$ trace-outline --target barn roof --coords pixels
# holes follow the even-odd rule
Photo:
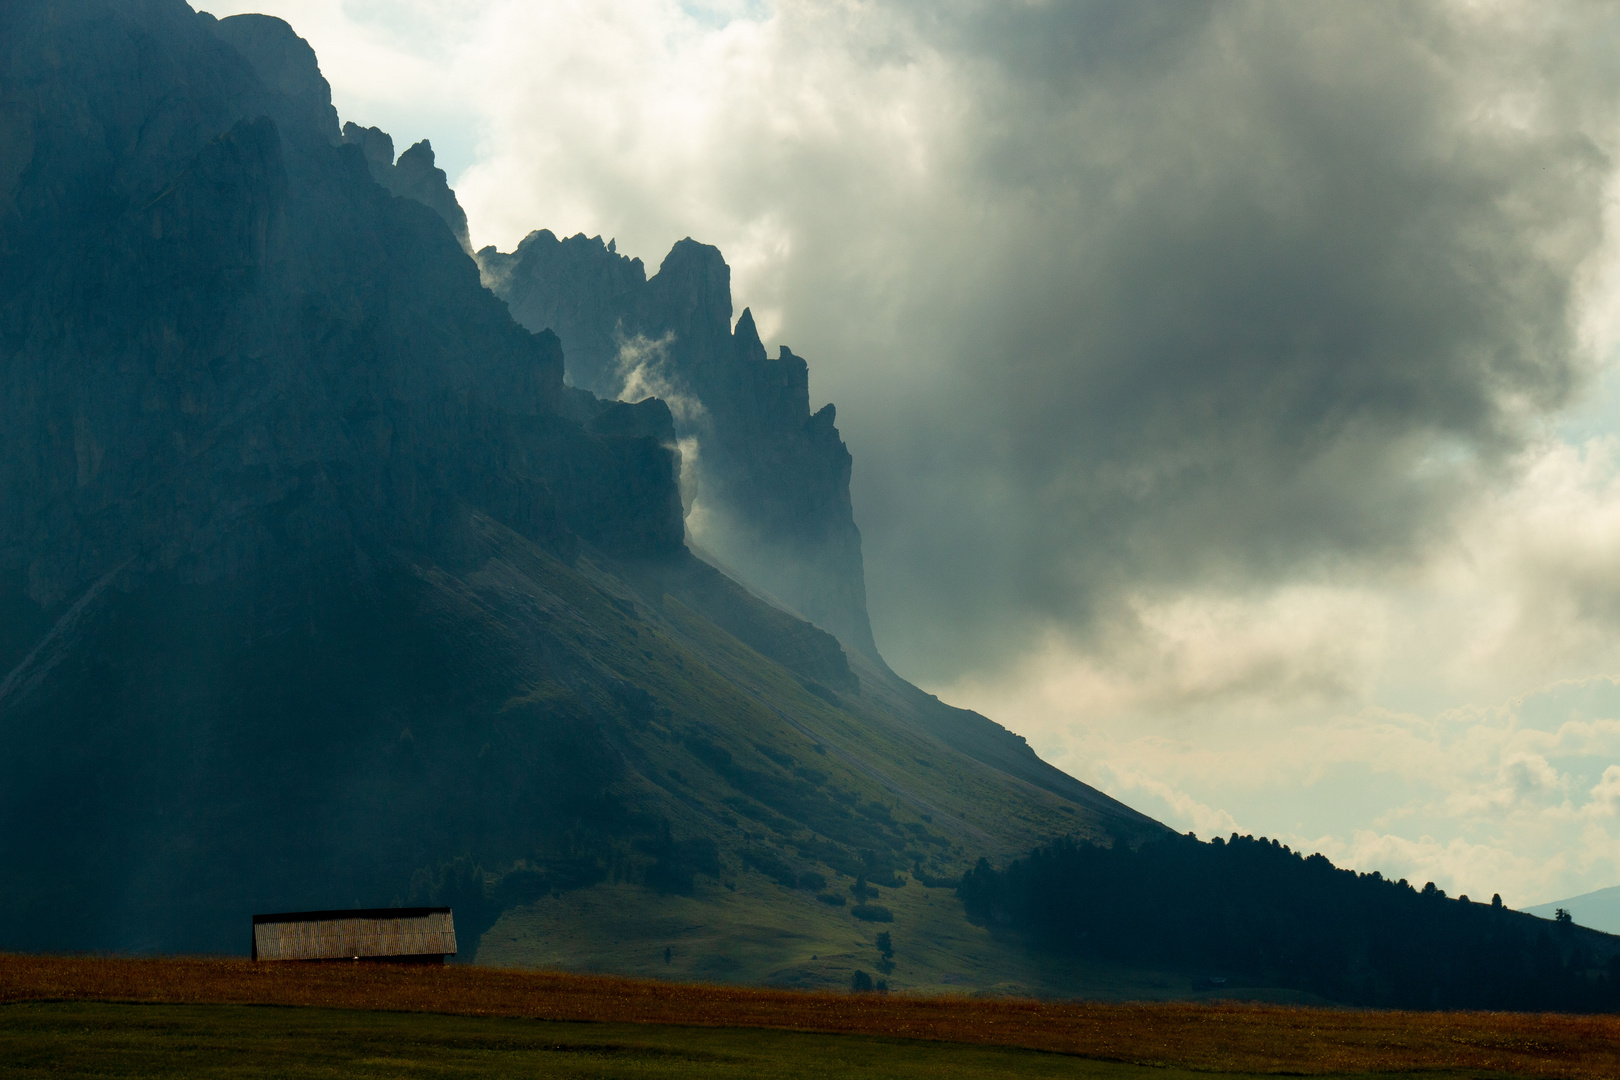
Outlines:
[[[314,911],[254,915],[253,920],[253,958],[261,960],[379,959],[428,958],[455,954],[457,950],[451,908],[392,908]]]

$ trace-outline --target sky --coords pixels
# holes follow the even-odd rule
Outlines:
[[[269,0],[208,10],[279,14],[315,46],[341,118],[389,130],[399,148],[429,137],[468,215],[474,244],[511,250],[530,229],[604,236],[653,268],[684,235],[720,246],[764,337],[809,359],[813,405],[832,400],[855,463],[852,490],[878,644],[898,672],[1023,734],[1045,758],[1182,831],[1262,834],[1356,867],[1522,907],[1620,883],[1620,173],[1620,11],[1605,3],[1465,0],[1404,3],[986,0],[559,0]]]

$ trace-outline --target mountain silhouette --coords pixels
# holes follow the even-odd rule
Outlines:
[[[649,281],[596,243],[531,237],[515,258],[468,255],[465,218],[424,142],[395,159],[386,133],[340,123],[312,49],[279,19],[250,15],[217,20],[174,0],[20,0],[0,11],[0,431],[0,949],[245,952],[253,912],[454,902],[464,957],[710,977],[843,986],[871,918],[892,918],[895,985],[1034,984],[1014,949],[966,959],[937,943],[974,930],[945,892],[980,855],[1011,856],[1055,835],[1132,841],[1163,827],[1041,761],[1022,739],[976,713],[947,706],[890,672],[872,643],[844,449],[829,409],[809,414],[804,360],[766,357],[747,312],[733,328],[726,266],[715,249],[684,241]],[[612,333],[667,349],[672,391],[697,395],[712,421],[700,430],[667,399],[614,400],[619,388],[564,373],[602,370]],[[506,288],[523,326],[483,281],[546,246],[576,252],[546,287],[594,308],[548,329]],[[688,545],[682,453],[695,431],[710,505],[731,518],[720,549],[699,559]]]

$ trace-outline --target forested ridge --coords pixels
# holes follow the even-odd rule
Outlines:
[[[1298,989],[1350,1004],[1379,1007],[1599,1011],[1620,1009],[1620,939],[1560,921],[1553,923],[1507,909],[1496,896],[1488,904],[1447,897],[1443,890],[1338,868],[1320,854],[1305,856],[1276,841],[1235,834],[1203,843],[1190,834],[1149,841],[1134,849],[1122,843],[1107,847],[1062,837],[997,870],[984,858],[964,876],[957,892],[971,921],[1011,927],[1039,952],[1205,971],[1207,979]]]

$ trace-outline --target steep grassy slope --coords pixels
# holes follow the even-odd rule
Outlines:
[[[526,594],[556,640],[649,695],[647,721],[624,729],[619,747],[632,766],[614,792],[668,821],[672,843],[715,841],[714,860],[690,880],[665,879],[645,844],[612,854],[599,882],[580,892],[547,885],[546,871],[515,863],[493,893],[514,900],[477,951],[480,962],[542,965],[805,985],[846,985],[855,967],[894,976],[894,986],[1069,990],[1095,973],[1046,971],[966,923],[951,891],[926,888],[923,880],[952,881],[980,853],[1014,851],[1030,836],[1066,834],[1136,839],[1160,827],[1060,774],[1073,795],[1045,789],[1000,767],[1023,743],[982,718],[952,710],[887,673],[862,664],[831,687],[844,656],[830,637],[750,597],[730,581],[695,559],[610,573],[610,565],[583,558],[572,568],[486,521],[480,526],[497,549],[468,581],[492,607]],[[564,700],[577,693],[548,684],[514,700],[513,709]],[[900,956],[886,973],[873,940],[889,930]],[[759,642],[757,650],[715,624],[706,610]],[[1039,781],[1045,767],[1031,754],[1017,764]],[[1122,984],[1151,992],[1154,976],[1143,974]],[[975,758],[970,736],[1001,754]],[[852,893],[857,877],[867,880],[866,905]],[[677,873],[697,868],[705,853],[693,852]],[[527,896],[502,884],[527,881]]]
[[[584,557],[571,567],[484,519],[478,526],[493,548],[489,560],[465,580],[489,609],[539,611],[552,642],[590,661],[608,684],[618,679],[647,693],[645,721],[624,726],[615,745],[629,765],[612,794],[669,823],[671,855],[639,840],[595,856],[601,880],[575,892],[538,858],[484,870],[505,873],[491,891],[504,913],[478,949],[479,962],[546,965],[804,985],[845,985],[856,967],[880,972],[874,934],[888,929],[899,950],[894,986],[1054,988],[1088,976],[1045,971],[966,923],[951,891],[926,888],[922,880],[952,881],[981,852],[1015,852],[1029,837],[1059,834],[1137,838],[1159,827],[1066,777],[1072,796],[1045,789],[951,744],[973,748],[969,735],[1011,760],[1023,743],[982,718],[952,710],[868,664],[844,670],[842,652],[829,636],[762,603],[696,559],[625,568]],[[512,700],[512,710],[574,700],[580,692],[548,680]],[[879,923],[857,918],[856,878],[869,882],[864,914],[893,919]],[[716,623],[723,620],[758,644],[752,647]],[[1038,780],[1043,764],[1017,763]],[[1151,975],[1125,981],[1150,991]]]
[[[582,557],[572,567],[484,517],[476,523],[492,550],[487,563],[465,577],[465,587],[491,608],[511,611],[518,596],[526,597],[525,616],[545,622],[549,639],[589,660],[601,677],[631,684],[649,695],[645,723],[629,726],[621,748],[636,767],[635,789],[659,802],[674,824],[686,824],[741,852],[759,844],[758,862],[790,837],[803,842],[799,864],[880,878],[918,864],[949,872],[982,852],[1013,851],[1031,835],[1070,832],[1086,836],[1137,835],[1158,827],[1140,815],[1073,782],[1096,803],[1085,806],[953,747],[931,729],[927,712],[899,696],[903,687],[922,702],[944,707],[892,677],[839,672],[844,656],[832,637],[766,606],[708,567],[687,558],[617,570],[613,563]],[[509,709],[574,699],[574,692],[548,682],[509,704]],[[758,647],[721,628],[707,613],[726,619],[739,608],[757,624],[738,626]],[[987,744],[1003,730],[978,717]]]

